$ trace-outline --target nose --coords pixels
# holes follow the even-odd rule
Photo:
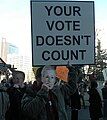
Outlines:
[[[46,80],[48,82],[50,82],[50,77],[47,77]]]

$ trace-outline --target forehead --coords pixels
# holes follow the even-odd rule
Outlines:
[[[53,76],[51,75],[55,76],[55,70],[46,70],[44,75],[50,75]]]

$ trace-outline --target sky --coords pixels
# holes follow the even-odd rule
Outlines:
[[[7,42],[9,42],[19,47],[19,52],[23,54],[31,55],[31,24],[30,7],[30,0],[0,0],[0,39],[5,38],[6,38]],[[99,36],[101,39],[102,47],[103,49],[107,49],[106,44],[107,46],[107,35],[106,37],[107,29],[107,10],[107,0],[95,0],[95,29],[97,29],[101,30],[99,34]],[[91,0],[88,0],[89,1]]]
[[[19,51],[20,53],[30,55],[31,53],[31,28],[30,24],[31,26],[30,17],[30,0],[0,0],[0,39],[2,38],[6,38],[7,42],[9,42],[19,47]]]

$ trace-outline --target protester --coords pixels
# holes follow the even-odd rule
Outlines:
[[[80,100],[82,104],[84,109],[86,108],[84,96],[85,94],[85,92],[84,83],[85,85],[84,81],[82,81],[78,83],[79,94],[80,96]]]
[[[27,117],[27,119],[25,120],[71,120],[71,118],[68,119],[67,113],[65,105],[65,97],[72,94],[76,91],[76,76],[75,71],[74,69],[70,70],[69,74],[72,76],[70,80],[69,80],[67,84],[59,84],[60,80],[59,82],[57,78],[56,80],[56,74],[55,67],[51,66],[44,66],[41,72],[41,73],[38,74],[40,75],[39,78],[41,75],[41,79],[39,79],[42,83],[40,89],[38,91],[36,90],[32,92],[27,92],[24,96],[22,100],[22,108],[23,112]]]
[[[103,103],[104,103],[103,106],[103,116],[104,120],[107,120],[107,80],[106,82],[105,80],[104,85],[102,89],[102,91]]]
[[[81,108],[81,104],[80,97],[78,90],[78,87],[76,91],[73,95],[70,96],[70,104],[72,113],[71,116],[71,120],[78,120],[78,112]]]
[[[89,108],[90,116],[91,120],[100,120],[98,119],[102,118],[102,102],[101,97],[97,89],[98,84],[97,83],[97,82],[93,80],[92,82],[91,80],[89,91],[88,90],[89,97],[89,101],[90,105]]]
[[[22,114],[21,111],[21,101],[23,94],[24,96],[25,88],[23,82],[24,82],[25,76],[24,72],[20,71],[13,71],[12,76],[11,82],[12,84],[10,85],[12,86],[7,89],[7,93],[9,94],[10,105],[9,109],[6,114],[6,120],[23,120]]]
[[[10,103],[9,102],[9,97],[6,91],[7,89],[1,82],[0,84],[0,120],[5,120],[5,115],[6,113],[9,108]]]

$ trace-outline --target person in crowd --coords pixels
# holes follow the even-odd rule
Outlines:
[[[98,119],[102,118],[103,114],[102,116],[102,102],[101,97],[97,89],[98,84],[97,83],[97,82],[93,80],[92,82],[91,80],[89,91],[88,90],[89,98],[89,104],[90,102],[89,108],[90,116],[91,120],[100,120]]]
[[[81,108],[81,104],[80,97],[78,89],[78,87],[76,91],[73,95],[70,96],[70,100],[71,112],[72,110],[71,115],[71,120],[78,120],[78,112]]]
[[[106,82],[105,80],[104,85],[102,89],[102,91],[103,103],[104,103],[103,106],[103,116],[104,120],[107,120],[107,80]]]
[[[97,79],[96,72],[94,70],[93,72],[90,76],[89,74],[89,80],[94,81],[98,80]]]
[[[84,96],[85,94],[84,81],[82,81],[78,83],[78,87],[80,98],[82,104],[84,109],[86,108]]]
[[[5,115],[7,111],[9,108],[10,102],[9,101],[9,97],[6,91],[7,89],[1,82],[0,84],[0,120],[5,120]]]
[[[36,77],[40,77],[37,80],[38,87],[34,87],[37,88],[31,92],[27,92],[23,97],[21,107],[23,112],[26,116],[26,120],[71,120],[71,118],[68,119],[67,113],[65,105],[65,97],[72,94],[76,91],[76,76],[75,71],[74,69],[70,70],[69,69],[69,74],[73,77],[69,77],[71,78],[68,82],[67,84],[59,84],[58,78],[57,80],[56,78],[56,74],[55,67],[53,66],[44,66],[42,70],[40,68],[39,72],[39,76],[38,73]]]
[[[25,73],[21,71],[13,71],[12,74],[11,83],[12,83],[10,87],[7,89],[7,94],[8,92],[10,102],[10,106],[7,112],[6,113],[6,120],[23,120],[23,118],[21,112],[21,100],[24,94],[25,90],[24,84],[23,84],[25,77]]]
[[[81,108],[80,94],[79,93],[78,84],[79,80],[77,79],[82,79],[78,77],[82,77],[78,75],[79,68],[78,70],[76,67],[77,80],[77,84],[76,82],[77,87],[76,92],[73,94],[69,96],[69,101],[68,99],[64,102],[67,104],[68,104],[71,110],[71,120],[78,120],[79,118],[78,117],[78,113]],[[69,80],[71,76],[69,76],[68,78]],[[68,102],[67,103],[67,101],[68,101]]]

